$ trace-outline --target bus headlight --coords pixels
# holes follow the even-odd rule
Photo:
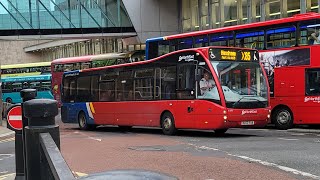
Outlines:
[[[223,116],[224,120],[227,120],[227,116],[225,115]]]
[[[268,120],[270,118],[270,114],[268,114],[267,116]]]
[[[224,109],[223,114],[227,114],[227,111],[225,110]]]

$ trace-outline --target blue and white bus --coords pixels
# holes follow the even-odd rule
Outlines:
[[[53,99],[53,96],[51,90],[51,75],[36,75],[38,76],[33,76],[7,77],[1,78],[2,83],[1,88],[2,86],[2,101],[9,103],[21,103],[20,91],[23,89],[27,89],[31,88],[37,90],[37,98],[40,98]]]

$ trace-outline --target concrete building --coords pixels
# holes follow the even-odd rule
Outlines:
[[[298,13],[315,12],[319,12],[319,4],[318,0],[83,0],[79,1],[75,0],[56,0],[49,6],[53,6],[49,12],[38,12],[40,18],[35,17],[30,21],[30,17],[24,13],[20,13],[25,17],[26,21],[21,18],[16,18],[24,28],[28,28],[28,22],[33,26],[52,30],[54,35],[10,36],[9,40],[15,38],[20,40],[28,38],[33,41],[20,43],[20,41],[13,47],[14,42],[7,41],[8,37],[0,36],[0,39],[5,39],[0,44],[0,48],[12,53],[5,58],[1,60],[2,64],[17,63],[25,60],[27,62],[50,61],[59,57],[79,56],[89,54],[97,54],[122,51],[139,50],[145,48],[144,42],[148,38],[186,32],[202,30],[221,27],[293,16]],[[8,29],[7,25],[21,29],[18,23],[12,20],[20,14],[12,14],[6,13],[0,15],[0,29]],[[124,32],[124,29],[130,29],[130,32]],[[62,33],[57,33],[60,29]]]

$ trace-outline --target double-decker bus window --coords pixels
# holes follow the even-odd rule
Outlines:
[[[226,32],[228,33],[223,33],[210,35],[210,46],[234,46],[234,42],[232,33],[230,33]]]
[[[85,63],[81,63],[81,69],[86,69],[91,68],[91,62],[83,62]]]
[[[177,76],[178,77],[177,82],[177,98],[180,99],[194,99],[195,97],[195,70],[196,66],[192,63],[190,63],[186,64],[178,65]]]
[[[136,100],[152,100],[153,98],[153,91],[154,73],[154,69],[141,69],[143,70],[139,70],[135,71],[134,88],[134,96]]]
[[[209,40],[208,36],[196,36],[194,39],[194,47],[204,47],[209,45]]]
[[[306,69],[306,76],[305,74],[306,79],[306,83],[305,94],[308,96],[316,96],[320,95],[320,69],[318,68],[316,69]]]
[[[176,66],[171,66],[169,67],[165,67],[161,68],[161,99],[175,99],[176,97]]]
[[[172,52],[178,50],[178,40],[170,40],[169,42],[170,48],[169,46],[169,51]]]
[[[289,26],[287,27],[279,27],[281,28],[267,30],[267,48],[276,48],[287,47],[291,47],[295,45],[296,43],[296,35],[295,30],[296,32],[296,27],[294,26]]]
[[[320,44],[320,42],[315,42],[316,40],[319,36],[318,36],[320,28],[320,21],[318,20],[313,20],[311,21],[301,22],[300,25],[300,38],[299,45],[307,45]]]
[[[179,50],[192,48],[193,46],[193,38],[184,38],[186,39],[181,39],[179,40],[178,49]]]
[[[255,32],[237,33],[236,36],[236,45],[239,47],[244,47],[248,48],[259,49],[259,50],[265,48],[263,47],[264,41],[264,31],[253,31]]]
[[[76,101],[78,102],[82,102],[91,101],[92,97],[91,98],[90,87],[91,82],[90,84],[91,79],[90,76],[84,76],[86,77],[81,77],[77,78],[77,92]]]
[[[116,101],[129,101],[134,100],[133,93],[133,71],[122,71],[124,72],[120,72],[120,74],[117,80],[117,88]]]
[[[66,64],[62,65],[63,71],[66,72],[74,70],[74,64],[72,63],[68,63],[70,64]]]
[[[64,97],[63,101],[67,103],[74,102],[75,102],[76,94],[76,81],[74,77],[66,77],[64,80],[63,93],[63,97]]]
[[[170,52],[170,48],[169,41],[160,41],[159,44],[158,52],[158,56],[161,56],[166,54]]]

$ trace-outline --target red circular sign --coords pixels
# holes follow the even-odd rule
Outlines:
[[[18,130],[22,130],[22,113],[21,106],[16,106],[12,108],[11,108],[8,113],[7,117],[7,121],[8,123],[13,129]]]

